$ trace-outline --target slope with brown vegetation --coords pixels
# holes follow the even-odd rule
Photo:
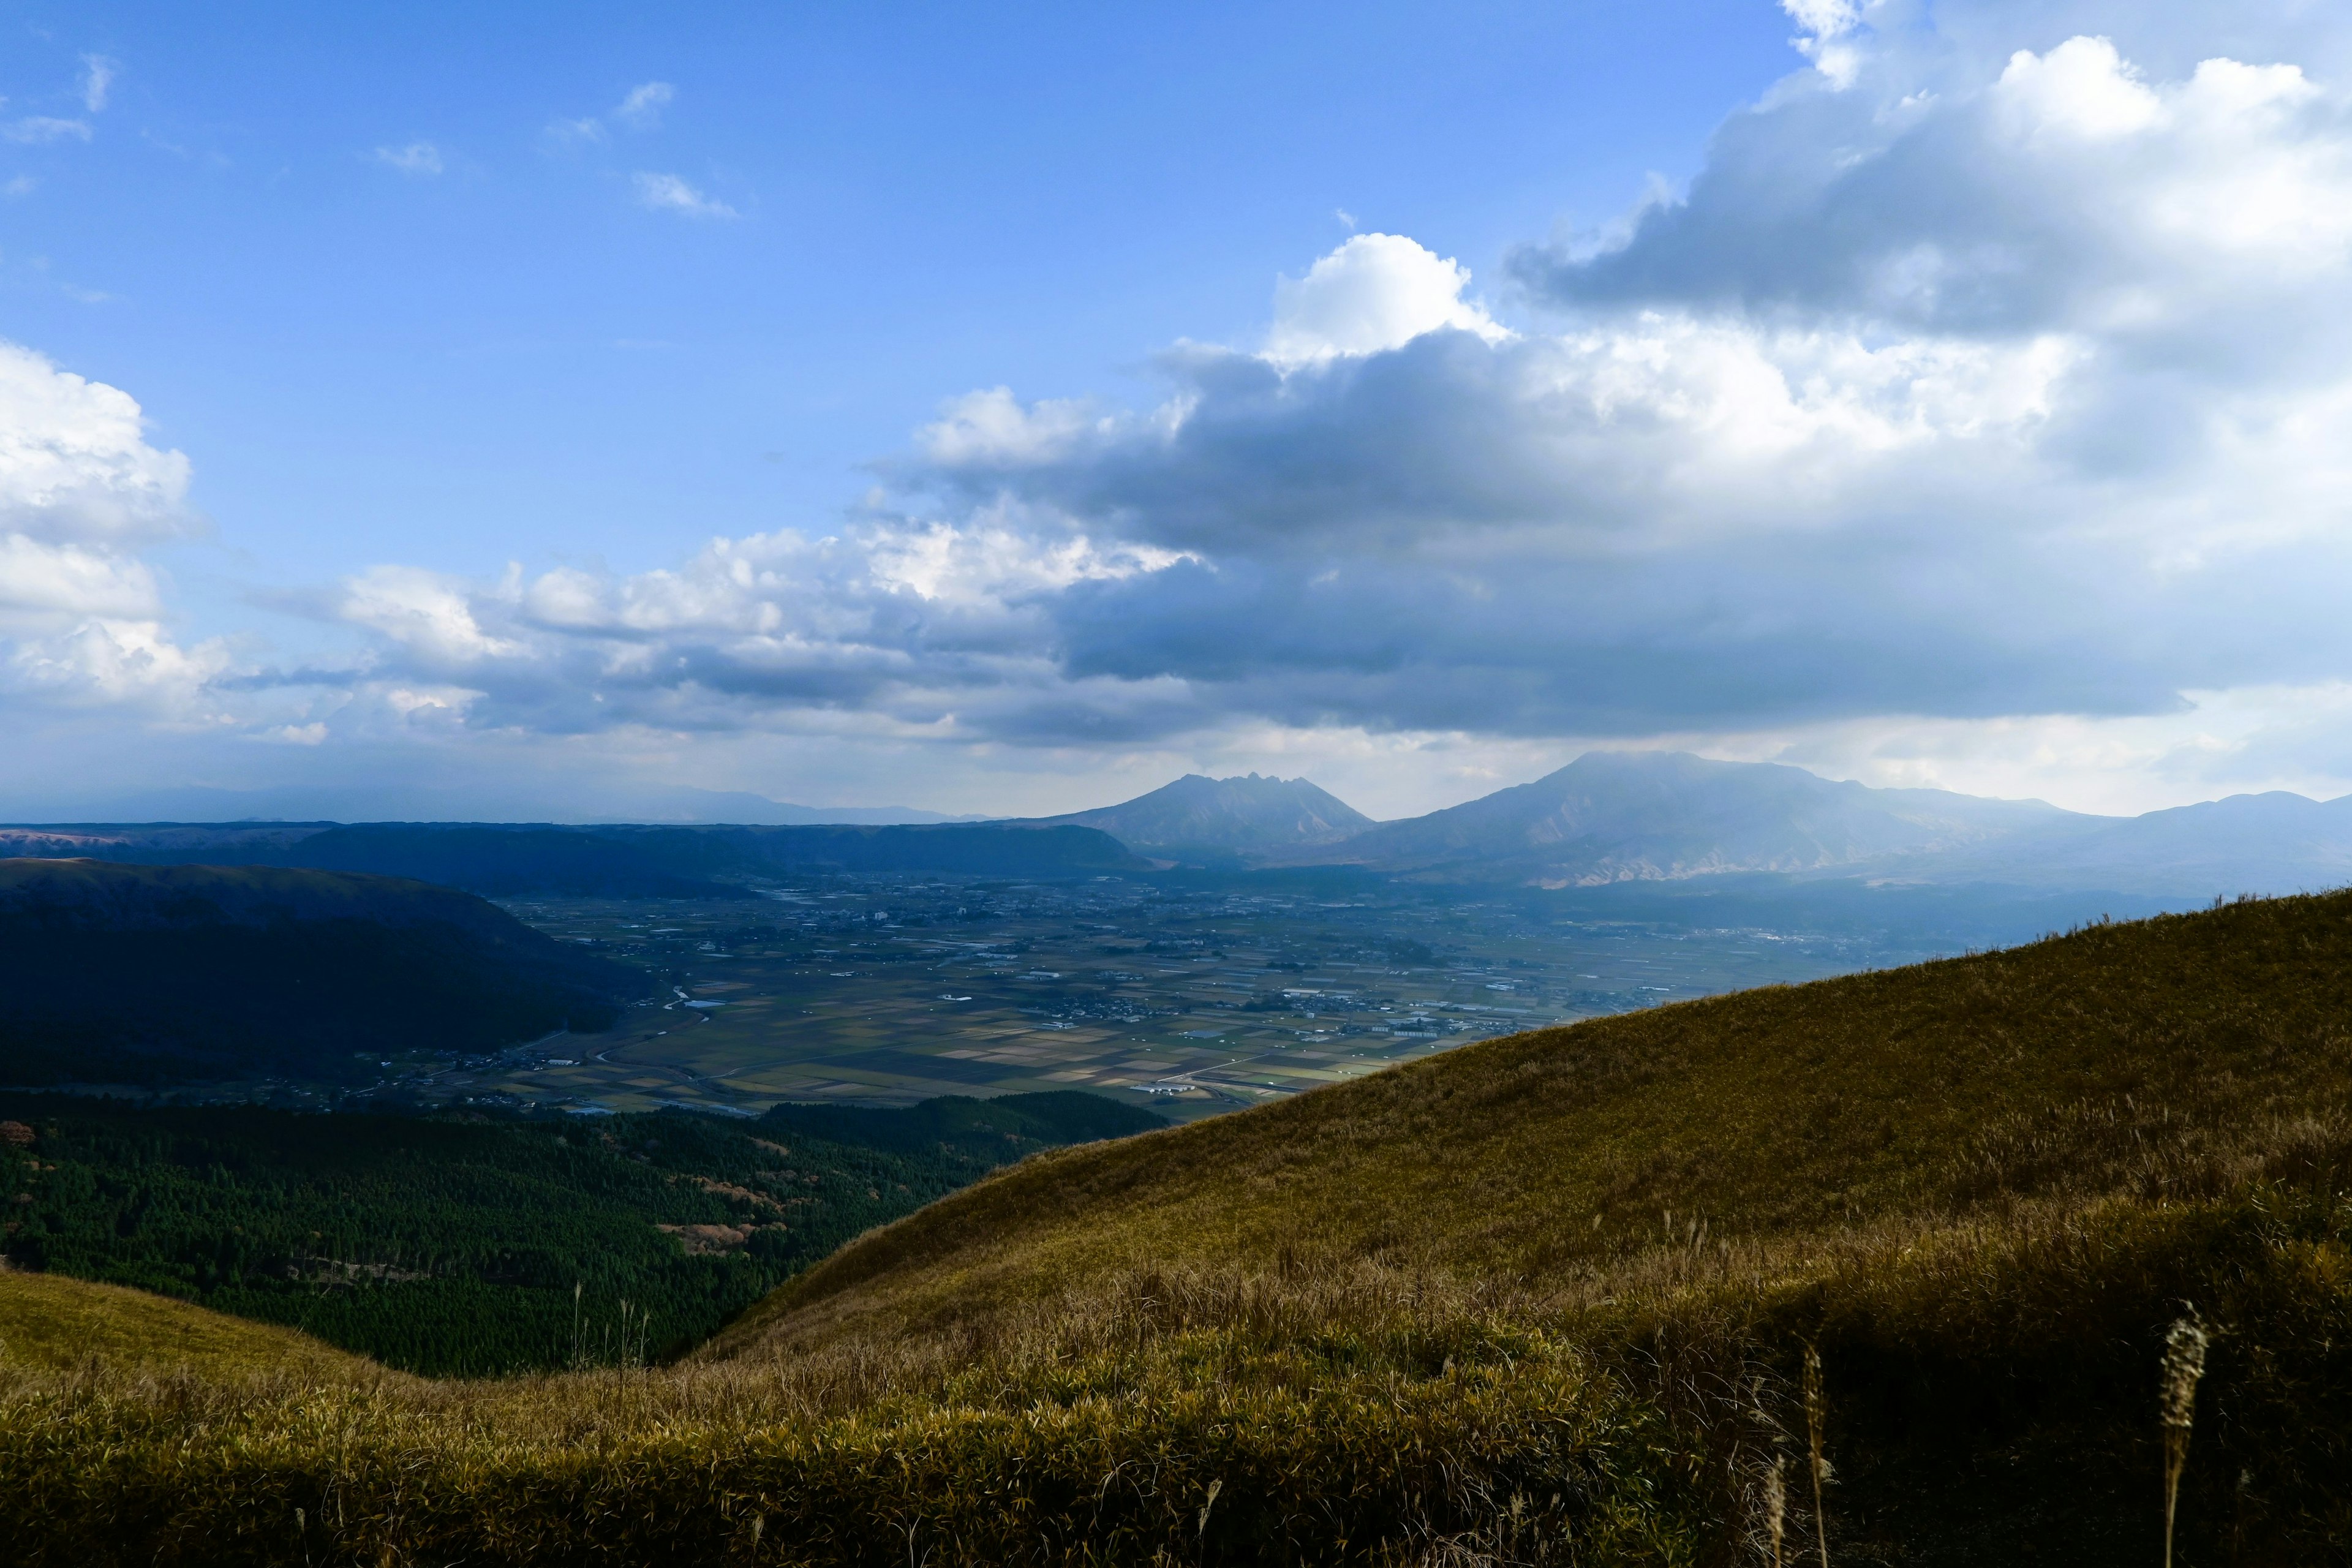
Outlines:
[[[1818,1550],[1799,1371],[1811,1346],[1826,1374],[1828,1548],[1834,1563],[2154,1562],[2161,1546],[2158,1367],[2168,1326],[2192,1316],[2212,1338],[2179,1507],[2184,1562],[2342,1563],[2352,1522],[2352,894],[2091,929],[2008,952],[1726,997],[1490,1043],[1258,1111],[1038,1158],[855,1244],[779,1292],[692,1362],[659,1373],[305,1394],[286,1384],[162,1395],[144,1384],[20,1376],[1,1415],[0,1522],[47,1562],[1271,1562],[1725,1563]]]
[[[1713,1247],[1854,1225],[1958,1217],[2128,1191],[2155,1199],[2188,1182],[2240,1176],[2329,1125],[2352,1094],[2352,898],[2247,902],[2196,916],[2101,927],[2002,952],[1721,997],[1493,1041],[1256,1111],[1034,1161],[858,1243],[772,1297],[722,1340],[721,1354],[822,1335],[832,1323],[981,1321],[1122,1269],[1375,1258],[1416,1271],[1534,1284],[1580,1279],[1702,1234]]]
[[[0,1267],[0,1363],[18,1372],[57,1373],[97,1365],[117,1372],[170,1372],[223,1377],[266,1370],[278,1374],[320,1380],[360,1376],[369,1364],[294,1331],[225,1315],[148,1292]]]

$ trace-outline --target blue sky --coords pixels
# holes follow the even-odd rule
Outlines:
[[[828,521],[949,395],[1013,383],[1036,396],[1129,391],[1139,362],[1178,337],[1242,338],[1262,326],[1269,288],[1360,226],[1421,234],[1476,266],[1558,221],[1613,216],[1655,172],[1687,173],[1717,119],[1789,67],[1786,18],[1756,5],[1398,6],[98,6],[16,7],[4,87],[13,108],[81,120],[92,136],[6,150],[9,173],[38,183],[5,210],[8,336],[139,397],[158,441],[197,462],[194,499],[263,579],[304,584],[394,557],[467,574],[590,556],[630,571],[663,564],[710,535]],[[681,179],[735,216],[646,207],[637,177]],[[117,61],[101,113],[81,107],[88,54]],[[633,117],[615,110],[650,83],[652,103]]]
[[[2345,26],[2306,5],[1791,5],[927,8],[11,5],[0,11],[0,338],[14,345],[0,410],[0,703],[26,743],[0,761],[0,813],[64,815],[184,785],[305,792],[351,811],[598,815],[686,785],[812,802],[1020,812],[1092,805],[1186,770],[1305,772],[1381,816],[1431,808],[1536,774],[1592,744],[1676,744],[1864,777],[2136,809],[2249,787],[2352,788],[2336,442],[2347,280]]]

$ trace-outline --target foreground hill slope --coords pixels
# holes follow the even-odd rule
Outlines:
[[[2008,952],[1724,996],[1486,1042],[1277,1105],[1034,1161],[863,1240],[786,1288],[730,1331],[719,1351],[744,1355],[834,1333],[987,1318],[1136,1268],[1370,1256],[1470,1279],[1561,1279],[1703,1228],[1716,1241],[1808,1232],[1859,1222],[1959,1214],[2030,1198],[2126,1190],[2156,1155],[2216,1157],[2291,1121],[2341,1114],[2352,1099],[2352,893],[2091,928]]]
[[[2156,1394],[2168,1335],[2208,1337],[2178,1516],[2182,1563],[2308,1564],[2352,1557],[2352,893],[2091,928],[2009,952],[1714,999],[1489,1043],[1285,1103],[1118,1142],[1045,1153],[844,1248],[676,1367],[488,1384],[252,1388],[0,1368],[0,1534],[29,1564],[799,1563],[1729,1564],[1797,1561],[1931,1568],[2021,1562],[2129,1565],[2162,1560],[2164,1445]],[[1807,1470],[1813,1450],[1835,1465],[1819,1506]]]

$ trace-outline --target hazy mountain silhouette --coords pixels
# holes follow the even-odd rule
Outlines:
[[[2079,814],[2035,801],[2004,801],[1927,789],[1884,789],[1826,780],[1795,766],[1717,762],[1680,753],[1592,752],[1542,779],[1419,817],[1382,824],[1334,845],[1267,857],[1272,864],[1349,864],[1412,879],[1573,887],[1688,879],[1729,873],[1865,877],[1883,882],[2111,891],[2176,902],[2228,894],[2308,891],[2352,883],[2352,796],[2325,804],[2287,793],[2242,795],[2126,818]]]
[[[2072,816],[2029,832],[1940,856],[1897,858],[1880,868],[1885,875],[1937,881],[1970,879],[2038,888],[2091,888],[2172,898],[2319,890],[2352,883],[2352,795],[2324,803],[2287,792],[2269,792],[2156,811],[2135,817]]]
[[[1253,852],[1336,843],[1372,826],[1374,821],[1303,777],[1288,780],[1255,773],[1222,779],[1190,773],[1150,793],[1114,805],[1053,817],[1022,820],[1021,826],[1079,826],[1105,831],[1133,848],[1147,850],[1216,850]]]
[[[1825,780],[1797,767],[1710,761],[1681,753],[1595,752],[1545,777],[1426,816],[1378,825],[1326,851],[1285,855],[1286,863],[1346,863],[1431,879],[1494,880],[1579,886],[1741,872],[1808,872],[1856,866],[1899,855],[1927,856],[2011,837],[2074,817],[2044,803],[1990,800],[1936,790],[1885,790]]]
[[[769,876],[811,871],[1070,877],[1146,868],[1118,840],[1097,829],[1069,825],[1026,832],[982,824],[751,826],[609,825],[589,827],[526,824],[410,823],[333,824],[222,824],[47,825],[0,826],[0,857],[69,858],[153,865],[278,866],[360,872],[412,879],[491,897],[527,895],[734,899],[756,897],[744,884]]]

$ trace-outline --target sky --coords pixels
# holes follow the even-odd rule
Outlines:
[[[284,815],[582,817],[672,812],[688,789],[957,812],[1044,813],[1105,804],[1188,772],[1303,773],[1381,817],[1427,811],[1534,777],[1595,746],[1660,746],[2124,813],[2256,789],[2351,793],[2352,17],[2327,5],[1648,0],[1643,5],[507,7],[0,4],[0,816],[84,819],[192,789],[246,792]]]

